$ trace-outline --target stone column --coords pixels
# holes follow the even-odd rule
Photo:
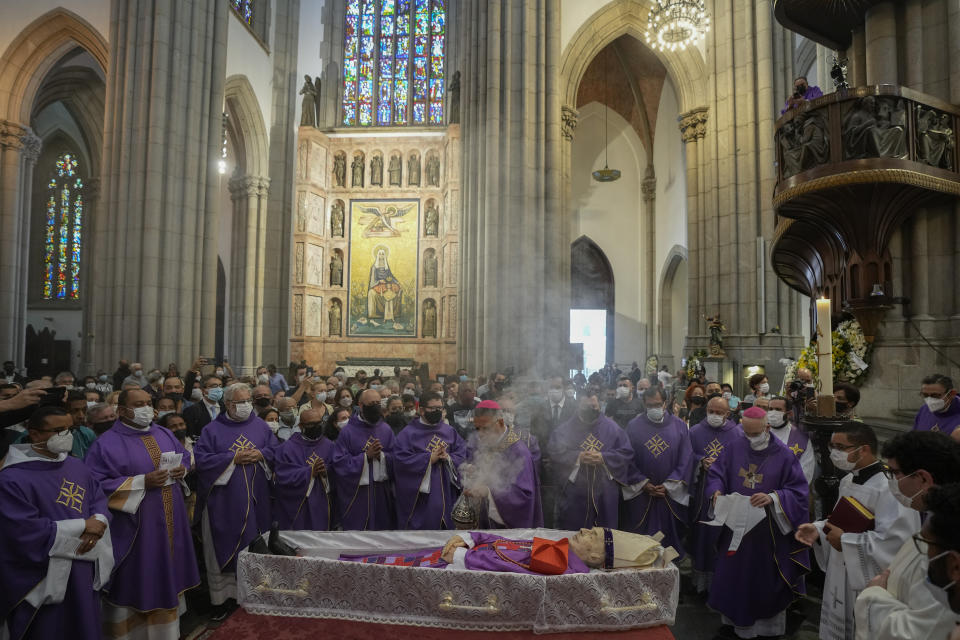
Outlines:
[[[649,164],[646,169],[644,178],[641,184],[641,191],[644,205],[643,214],[647,230],[645,237],[645,247],[646,259],[643,269],[646,273],[645,284],[647,294],[644,303],[645,311],[644,316],[646,324],[646,353],[651,354],[657,350],[659,344],[657,332],[657,293],[656,232],[656,186],[657,182],[653,165]]]
[[[538,3],[465,0],[457,25],[462,49],[462,71],[463,191],[462,276],[458,349],[460,364],[473,372],[487,372],[513,365],[519,373],[564,372],[569,332],[569,224],[563,212],[561,107],[559,99],[559,0],[544,0]]]
[[[866,84],[898,84],[897,27],[897,18],[893,0],[888,0],[875,5],[867,10],[865,26],[866,64]]]
[[[236,176],[229,181],[229,188],[233,205],[233,227],[231,269],[228,285],[230,290],[230,306],[229,315],[230,351],[234,368],[238,375],[250,375],[254,373],[262,358],[264,251],[266,224],[266,198],[268,191],[269,179],[253,176]]]
[[[83,302],[82,313],[83,317],[80,356],[81,365],[77,375],[95,375],[97,370],[97,364],[94,360],[93,347],[93,321],[94,315],[92,302],[95,298],[95,291],[93,285],[94,269],[92,265],[92,259],[99,252],[95,242],[95,235],[89,224],[85,224],[82,242],[81,284],[81,298]],[[86,178],[81,193],[83,198],[84,210],[84,217],[88,221],[100,218],[98,210],[101,182],[100,178]]]
[[[30,210],[34,168],[41,149],[41,141],[29,127],[10,121],[0,120],[0,224],[3,231],[0,235],[0,270],[5,275],[0,281],[0,352],[3,359],[14,359],[18,366],[23,366],[24,358],[28,277]]]
[[[188,2],[184,0],[114,0],[111,5],[110,58],[107,78],[103,156],[103,216],[95,223],[96,245],[101,248],[95,264],[94,361],[103,368],[123,357],[154,365],[174,361],[181,364],[214,352],[216,304],[218,200],[219,178],[215,168],[222,140],[222,109],[229,6],[224,2]]]
[[[688,331],[694,335],[707,331],[699,312],[706,306],[705,291],[705,282],[706,272],[703,253],[703,243],[704,224],[701,197],[702,187],[702,178],[700,170],[701,155],[700,150],[701,142],[705,136],[708,113],[707,107],[700,107],[678,115],[682,140],[685,144],[687,197],[688,237]]]

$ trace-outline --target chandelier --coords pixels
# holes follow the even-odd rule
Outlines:
[[[703,39],[709,28],[710,16],[706,13],[704,0],[655,0],[649,13],[647,29],[645,35],[648,45],[655,50],[668,51],[682,50],[695,44],[697,39]]]

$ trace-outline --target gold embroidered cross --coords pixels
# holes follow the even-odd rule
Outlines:
[[[741,468],[739,471],[739,476],[744,478],[743,486],[747,488],[755,489],[757,485],[763,481],[763,475],[758,473],[757,472],[757,464],[750,464],[747,470]]]
[[[604,447],[604,443],[597,438],[591,433],[587,437],[580,446],[583,451],[598,452]]]
[[[939,432],[941,431],[938,424],[936,425],[934,425],[931,429],[931,431],[935,432]]]
[[[253,443],[246,438],[244,434],[240,434],[230,448],[231,451],[236,452],[247,449],[255,449],[256,447]]]
[[[434,435],[428,443],[425,448],[426,451],[432,454],[438,450],[442,449],[446,445],[445,441],[437,435]]]
[[[365,443],[362,449],[360,451],[365,452],[373,445],[373,441],[377,439],[375,437],[371,435]]]
[[[658,434],[656,434],[645,443],[646,447],[656,458],[668,449],[670,445]]]
[[[82,512],[83,501],[85,496],[85,489],[73,482],[63,479],[60,489],[60,492],[56,500],[56,503],[66,506],[78,512]]]
[[[705,451],[708,457],[712,458],[716,458],[723,450],[724,446],[719,440],[715,438],[706,446]]]
[[[800,447],[798,443],[793,443],[795,444],[788,448],[795,453],[794,454],[799,457],[804,450],[804,449]]]
[[[312,452],[310,456],[306,460],[306,464],[311,467],[315,465],[320,459],[315,452]]]

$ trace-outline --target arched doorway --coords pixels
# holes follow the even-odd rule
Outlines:
[[[586,374],[602,367],[607,362],[614,362],[614,316],[615,302],[614,275],[610,262],[600,247],[587,236],[581,236],[571,246],[571,344],[582,344],[584,353],[583,363]]]
[[[658,325],[660,330],[658,355],[661,365],[668,365],[672,370],[678,368],[688,325],[688,291],[687,252],[683,247],[674,246],[667,258],[662,273],[660,292]]]

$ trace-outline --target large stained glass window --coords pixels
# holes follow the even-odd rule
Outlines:
[[[446,23],[445,0],[348,0],[344,36],[343,103],[343,124],[347,126],[433,125],[443,124]]]
[[[253,17],[253,0],[230,0],[232,7],[246,24],[252,25]]]
[[[78,173],[79,164],[75,154],[63,153],[58,157],[48,187],[45,223],[43,300],[80,300],[80,274],[83,222],[82,181]]]

